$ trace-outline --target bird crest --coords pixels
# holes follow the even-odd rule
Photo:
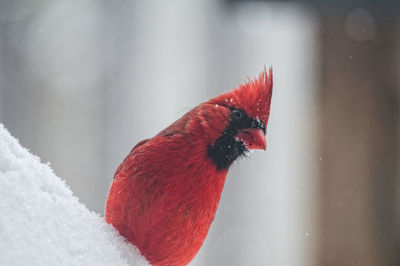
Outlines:
[[[247,83],[241,84],[235,89],[231,91],[220,95],[210,101],[212,103],[218,104],[232,108],[239,108],[244,110],[249,116],[260,120],[267,124],[270,112],[271,97],[272,95],[273,79],[272,68],[269,68],[269,72],[264,66],[264,71],[259,74],[258,78],[251,80],[249,77]]]

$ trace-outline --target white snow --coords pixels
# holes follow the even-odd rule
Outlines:
[[[97,214],[88,210],[73,194],[63,181],[55,175],[49,165],[42,164],[39,158],[33,155],[19,144],[17,140],[9,134],[2,124],[0,124],[0,259],[1,265],[99,265],[149,265],[135,247],[125,242],[113,227],[109,225]]]

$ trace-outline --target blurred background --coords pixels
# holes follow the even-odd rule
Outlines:
[[[22,144],[50,164],[55,171],[90,209],[103,215],[106,196],[116,168],[137,142],[154,135],[199,103],[235,87],[247,77],[255,77],[265,65],[274,67],[274,91],[267,140],[267,152],[256,152],[249,158],[235,163],[228,176],[217,215],[205,243],[191,265],[273,265],[277,266],[400,265],[399,91],[400,33],[400,1],[339,0],[277,1],[221,1],[214,0],[126,1],[86,0],[54,1],[0,0],[0,121]]]

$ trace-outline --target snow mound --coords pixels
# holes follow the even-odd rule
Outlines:
[[[125,242],[115,229],[109,225],[97,214],[88,210],[84,205],[80,203],[63,181],[55,175],[49,166],[41,163],[39,158],[33,155],[19,144],[17,140],[11,136],[1,123],[0,126],[0,248],[0,257],[1,265],[149,265],[135,247]]]

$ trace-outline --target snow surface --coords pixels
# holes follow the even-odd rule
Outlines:
[[[29,151],[21,146],[16,139],[9,134],[2,124],[0,124],[0,257],[0,265],[111,265],[149,265],[135,247],[125,242],[115,229],[109,225],[97,214],[88,210],[77,198],[61,179],[55,175],[49,165],[42,164],[37,156],[32,155]]]

